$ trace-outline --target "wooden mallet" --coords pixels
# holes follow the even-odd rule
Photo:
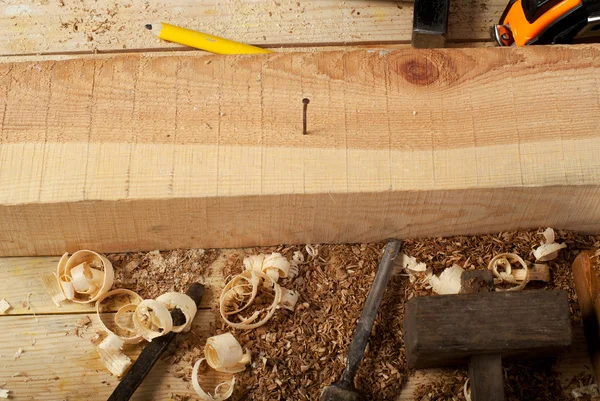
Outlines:
[[[408,301],[404,319],[404,331],[407,359],[409,368],[431,368],[468,363],[472,401],[501,401],[505,400],[502,359],[507,358],[520,359],[554,355],[571,345],[572,339],[569,304],[567,294],[563,291],[530,290],[517,292],[488,292],[469,294],[415,297]]]

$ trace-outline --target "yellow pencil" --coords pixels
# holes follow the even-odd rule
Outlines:
[[[148,24],[144,26],[161,39],[172,42],[185,45],[218,54],[259,54],[272,53],[271,50],[261,48],[232,41],[203,33],[187,29],[164,23]]]

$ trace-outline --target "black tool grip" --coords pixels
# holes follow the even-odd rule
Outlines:
[[[353,389],[354,378],[364,354],[377,313],[390,277],[393,270],[395,260],[399,252],[401,245],[400,240],[390,240],[387,243],[370,290],[357,324],[354,336],[349,349],[346,366],[341,379],[341,383],[352,384]]]
[[[177,333],[171,332],[163,336],[153,339],[142,351],[136,361],[117,386],[107,401],[128,401],[170,344]],[[201,284],[193,283],[186,293],[198,306],[205,291],[205,287]],[[185,315],[176,307],[171,313],[173,320],[173,325],[177,326],[185,323]]]

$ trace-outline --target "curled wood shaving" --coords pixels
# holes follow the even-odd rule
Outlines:
[[[309,256],[309,261],[311,261],[317,258],[319,254],[318,245],[317,246],[313,246],[309,244],[308,244],[305,246],[305,250]]]
[[[68,299],[74,302],[83,304],[93,302],[109,291],[113,284],[114,278],[114,272],[111,262],[104,256],[92,251],[86,250],[81,250],[76,252],[69,257],[67,252],[62,256],[58,264],[56,275],[58,286],[63,294],[64,299]],[[60,297],[55,294],[56,288],[45,283],[46,289],[50,291],[53,301],[60,303]]]
[[[279,253],[273,253],[269,255],[262,254],[249,256],[244,259],[243,263],[247,271],[255,271],[263,273],[270,277],[275,282],[277,282],[279,278],[293,278],[297,273],[297,268],[293,269],[289,261]]]
[[[11,307],[11,306],[4,298],[0,300],[0,314],[5,314]]]
[[[117,289],[101,295],[96,304],[96,312],[100,323],[105,332],[108,333],[107,337],[97,345],[96,349],[104,366],[114,375],[118,376],[122,376],[131,365],[131,359],[123,353],[123,348],[128,344],[139,343],[143,339],[142,335],[138,334],[133,327],[131,316],[138,304],[142,302],[141,297],[133,291],[122,289]],[[101,318],[102,306],[105,301],[110,298],[119,295],[125,295],[133,302],[120,307],[115,317],[115,324],[126,332],[132,334],[129,336],[119,335],[109,329]]]
[[[201,387],[198,381],[198,374],[199,368],[202,362],[206,359],[202,358],[195,363],[193,367],[192,374],[192,385],[198,396],[202,401],[223,401],[229,398],[233,394],[233,390],[235,383],[235,377],[232,376],[231,382],[224,382],[220,384],[216,387],[214,391],[214,395],[205,392]]]
[[[459,294],[461,287],[461,277],[464,270],[459,266],[455,264],[449,268],[447,268],[441,273],[439,277],[434,275],[430,279],[430,284],[434,292],[441,295],[446,294]]]
[[[159,302],[165,305],[169,311],[171,311],[176,308],[180,309],[186,319],[185,324],[178,326],[174,326],[171,331],[178,333],[183,331],[186,332],[190,330],[192,323],[197,311],[196,303],[188,295],[176,292],[168,292],[155,299]]]
[[[560,249],[564,249],[568,246],[564,243],[555,243],[555,233],[552,228],[548,228],[542,233],[545,238],[545,244],[543,241],[540,246],[533,251],[533,253],[537,261],[550,261],[556,258]]]
[[[142,301],[141,297],[136,293],[132,291],[124,289],[117,289],[102,295],[98,300],[96,304],[96,311],[98,319],[102,327],[109,335],[113,335],[122,339],[125,344],[132,344],[139,343],[143,338],[142,334],[137,333],[134,327],[132,319],[133,313],[137,307]],[[121,307],[115,316],[115,322],[118,327],[132,334],[131,336],[125,336],[119,335],[112,331],[106,326],[101,317],[102,307],[103,303],[108,299],[118,295],[125,295],[129,297],[132,302]],[[126,313],[130,313],[128,316],[129,324],[123,323],[127,318]]]
[[[133,324],[138,334],[148,341],[152,341],[152,339],[165,335],[173,329],[173,321],[170,313],[165,304],[164,304],[156,300],[147,299],[149,300],[143,300],[136,308],[133,315]]]
[[[496,291],[515,291],[522,290],[527,284],[529,280],[529,270],[525,261],[519,256],[513,253],[501,253],[491,259],[488,265],[488,269],[492,270],[495,277],[495,284],[500,284],[504,283],[513,284],[516,286],[504,289],[496,287]],[[517,274],[515,278],[510,260],[519,263],[525,272],[524,274]],[[504,270],[500,272],[499,267]],[[522,278],[522,280],[518,280],[517,277]]]
[[[231,279],[224,288],[221,294],[219,302],[221,316],[229,326],[240,329],[251,329],[259,327],[266,323],[273,315],[281,300],[282,294],[281,287],[269,276],[264,273],[253,270],[248,270]],[[248,308],[254,301],[258,292],[258,289],[261,284],[267,288],[272,288],[274,292],[274,296],[272,304],[268,308],[254,312],[249,318],[242,318],[240,323],[233,322],[229,320],[229,316],[238,314]],[[237,308],[232,311],[227,311],[227,307],[235,300],[238,300],[250,294],[249,300],[245,302],[243,306]],[[266,310],[266,315],[262,320],[255,322],[258,318],[261,312]],[[248,291],[248,286],[251,286],[251,291]],[[246,284],[241,283],[245,280]]]
[[[208,338],[204,350],[206,361],[210,367],[217,371],[227,373],[237,373],[243,371],[250,362],[251,356],[249,352],[244,353],[241,346],[235,337],[230,333],[226,333]]]
[[[255,271],[262,272],[262,267],[264,260],[266,256],[265,254],[260,254],[258,255],[251,255],[245,258],[244,257],[243,263],[246,270],[251,270]]]

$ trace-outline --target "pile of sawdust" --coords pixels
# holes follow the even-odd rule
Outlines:
[[[112,263],[115,270],[115,276],[113,288],[124,288],[137,292],[143,299],[153,299],[166,292],[171,291],[185,292],[192,283],[197,281],[204,282],[201,278],[211,274],[207,269],[218,256],[219,251],[196,249],[194,250],[177,250],[166,252],[153,251],[146,253],[113,254],[107,256]]]
[[[231,330],[241,344],[252,352],[252,366],[236,376],[236,389],[232,400],[316,400],[324,386],[338,380],[344,368],[346,353],[383,249],[383,244],[319,246],[319,257],[301,266],[298,278],[281,282],[282,286],[300,292],[300,298],[295,312],[279,310],[266,325],[254,330],[232,330],[224,324],[215,309],[216,327],[210,327],[209,336]],[[231,276],[242,271],[242,259],[245,254],[280,252],[290,259],[294,251],[302,251],[308,260],[304,247],[249,248],[241,252],[196,250],[126,255],[109,255],[115,266],[115,286],[132,289],[144,297],[152,297],[166,291],[184,291],[191,282],[213,275]],[[395,400],[408,376],[404,352],[402,323],[405,301],[414,295],[427,295],[431,292],[420,282],[411,283],[406,275],[400,274],[392,277],[373,331],[371,340],[356,380],[357,387],[372,400]],[[427,239],[406,241],[403,251],[428,264],[436,274],[455,263],[463,267],[486,268],[491,257],[502,252],[515,252],[529,262],[534,262],[532,251],[542,241],[541,231],[521,231],[491,235]],[[505,364],[507,399],[527,399],[564,400],[558,379],[549,361],[529,361],[518,364]],[[585,236],[566,231],[557,231],[557,242],[566,242],[568,246],[556,260],[549,262],[553,280],[547,284],[527,285],[536,288],[561,288],[569,293],[574,319],[579,315],[570,272],[570,265],[580,249],[600,248],[600,237]],[[174,373],[188,382],[192,362],[200,358],[207,336],[193,330],[189,334],[177,336],[176,347],[166,358],[175,365]],[[466,371],[446,371],[445,379],[416,389],[417,400],[463,400],[462,387],[466,378]],[[221,272],[209,271],[208,266],[222,253],[229,255]]]

